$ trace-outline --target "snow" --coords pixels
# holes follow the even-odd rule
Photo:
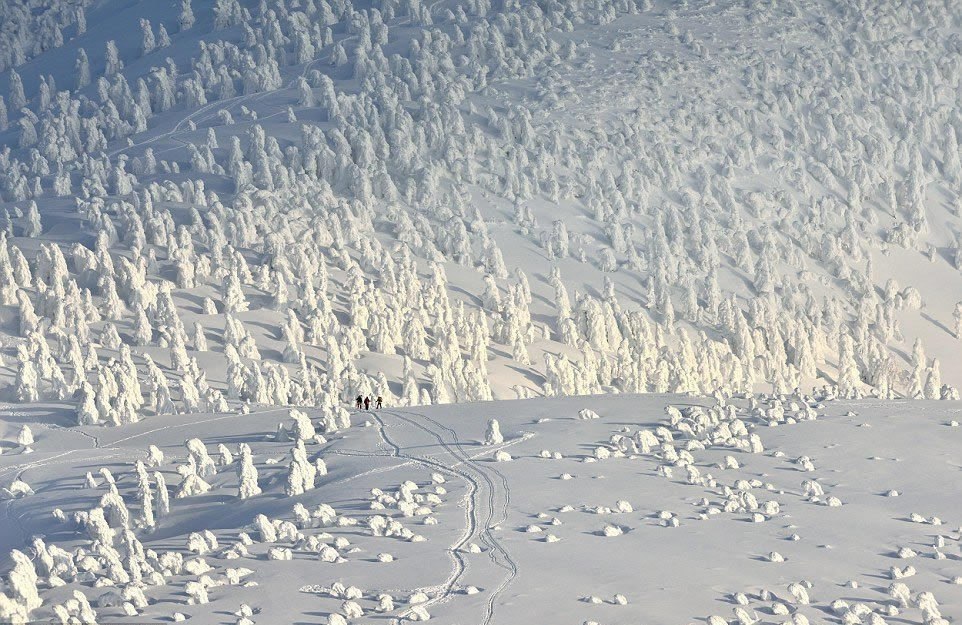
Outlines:
[[[37,450],[28,456],[14,452],[0,455],[0,479],[29,481],[35,493],[3,502],[0,536],[6,551],[20,547],[31,535],[46,534],[47,548],[75,549],[86,540],[77,527],[57,521],[49,512],[60,508],[68,517],[102,503],[105,485],[79,491],[85,466],[107,468],[132,517],[140,516],[134,463],[149,455],[174,484],[177,466],[206,447],[247,445],[263,491],[238,500],[234,471],[211,473],[211,490],[173,501],[153,531],[134,530],[145,548],[183,555],[182,570],[144,588],[147,602],[136,609],[148,621],[171,617],[170,598],[188,618],[207,620],[226,605],[246,604],[270,622],[298,622],[315,615],[379,612],[414,620],[428,616],[441,622],[520,622],[536,614],[549,622],[658,623],[712,619],[778,622],[779,613],[816,620],[838,601],[887,619],[893,602],[907,619],[959,614],[960,496],[956,432],[945,421],[961,409],[956,402],[871,401],[810,403],[818,418],[772,428],[747,401],[735,400],[719,412],[740,420],[765,444],[764,454],[707,441],[702,449],[690,444],[706,434],[684,434],[680,425],[714,410],[715,400],[661,394],[528,400],[371,412],[375,427],[349,427],[310,452],[334,460],[313,490],[285,498],[288,467],[265,460],[290,457],[291,442],[273,439],[270,424],[286,411],[254,410],[247,414],[177,415],[161,430],[144,421],[119,429],[51,427],[31,420]],[[664,447],[585,463],[596,445],[622,430],[671,432],[675,449],[690,448],[693,463],[707,478],[729,454],[740,462],[704,482],[663,476]],[[392,493],[429,509],[437,523],[416,526],[422,540],[399,540],[386,531],[356,533],[374,513],[413,529],[417,522],[397,508],[370,511],[371,492]],[[40,573],[38,618],[80,589],[94,602],[89,582],[61,573],[62,585],[50,585]],[[494,464],[483,436],[491,414],[497,414],[505,440],[494,447],[511,452],[512,462]],[[123,602],[94,606],[103,623],[123,619]],[[802,485],[810,481],[845,504],[834,508]],[[815,471],[800,471],[795,459],[804,456],[817,460]],[[315,592],[338,581],[359,591]],[[541,457],[542,445],[563,451],[561,460]],[[893,557],[912,562],[912,574],[893,566]],[[605,417],[586,421],[579,413],[589,407]],[[314,509],[323,510],[324,523],[308,522]],[[559,468],[578,476],[572,481],[557,480]],[[905,591],[878,580],[900,579]],[[245,527],[254,540],[241,549]],[[240,566],[250,571],[241,577],[228,572]],[[303,409],[310,419],[320,419],[317,409]],[[409,598],[403,602],[383,600],[384,595]],[[710,505],[726,511],[705,516]],[[671,426],[675,409],[684,419]],[[230,420],[229,434],[216,424]],[[737,494],[741,505],[725,506]],[[757,513],[764,522],[746,524]],[[586,592],[600,601],[581,601]],[[147,455],[146,439],[157,448]]]
[[[0,402],[0,489],[0,620],[78,622],[363,622],[754,623],[951,623],[960,605],[959,395],[962,329],[962,159],[959,155],[962,4],[949,2],[573,0],[565,2],[502,0],[183,0],[160,2],[34,0],[0,3]]]

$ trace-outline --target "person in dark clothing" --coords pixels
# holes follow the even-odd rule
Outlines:
[[[371,402],[370,397],[365,397],[363,402],[365,411],[370,409],[370,404]]]
[[[383,400],[381,396],[377,396],[375,404],[375,408],[377,409],[381,409],[383,405]]]
[[[355,402],[356,406],[357,409],[361,409],[362,405],[363,399],[361,395],[357,395]]]

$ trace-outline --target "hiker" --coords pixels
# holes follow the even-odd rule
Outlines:
[[[365,397],[363,401],[364,407],[365,410],[369,410],[371,401],[369,396]]]
[[[355,402],[356,406],[357,409],[361,409],[362,405],[363,399],[361,395],[357,395]]]
[[[383,400],[381,396],[380,395],[376,397],[375,408],[377,409],[381,409],[383,405]]]

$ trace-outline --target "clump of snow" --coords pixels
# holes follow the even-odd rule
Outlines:
[[[611,524],[606,524],[603,528],[601,532],[603,536],[609,537],[613,537],[622,535],[625,531],[619,526]]]
[[[486,432],[484,439],[484,444],[489,446],[503,443],[504,439],[501,433],[500,425],[497,419],[489,419]]]
[[[795,603],[801,605],[807,605],[810,603],[810,599],[807,586],[802,583],[794,582],[787,587],[789,593],[793,598]]]

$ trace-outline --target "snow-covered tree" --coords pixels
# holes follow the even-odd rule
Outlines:
[[[105,75],[109,77],[117,74],[123,70],[124,64],[122,60],[115,40],[111,40],[106,43],[105,64]]]
[[[504,442],[504,440],[500,430],[500,425],[497,419],[490,419],[488,422],[484,442],[485,445],[498,445]]]
[[[194,26],[195,22],[195,17],[192,9],[191,0],[181,0],[181,8],[178,20],[179,27],[181,32],[188,30]]]
[[[240,459],[238,465],[239,491],[238,495],[240,499],[246,499],[260,494],[261,490],[258,485],[258,471],[254,465],[250,447],[245,443],[240,444]]]

